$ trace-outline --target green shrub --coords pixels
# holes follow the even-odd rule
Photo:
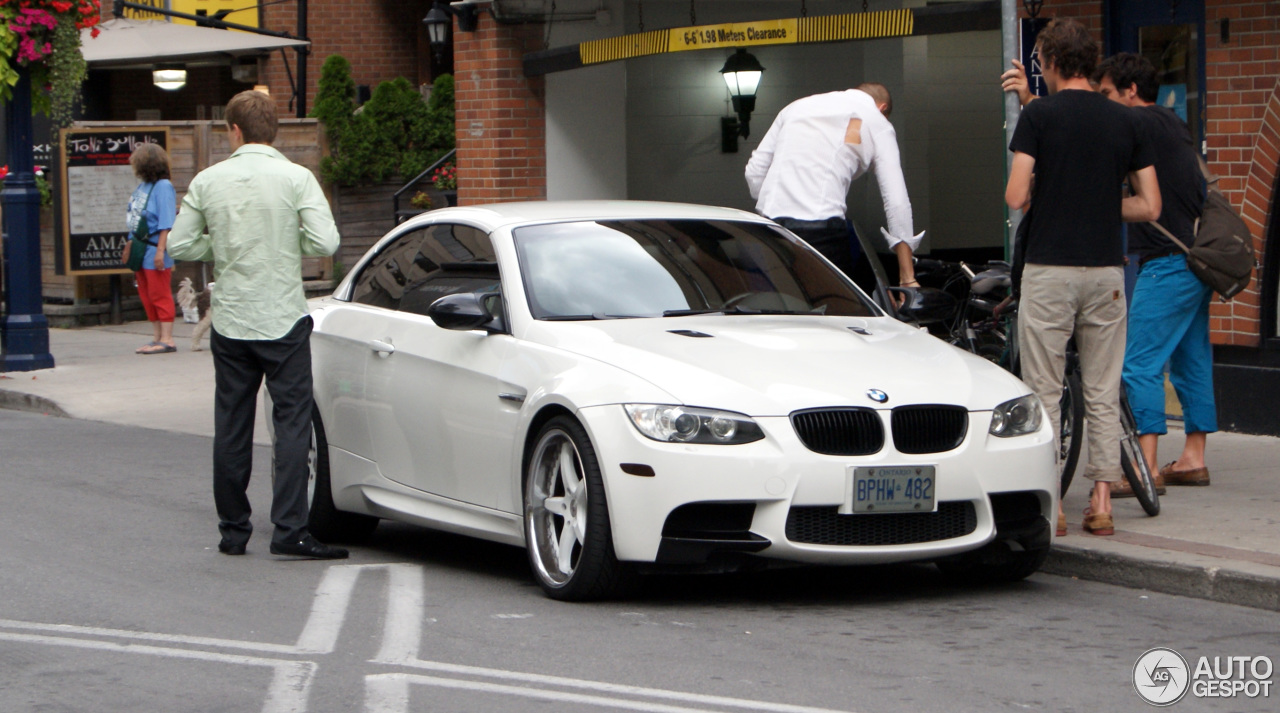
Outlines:
[[[321,71],[315,105],[309,115],[320,120],[324,127],[332,151],[336,151],[342,137],[348,128],[355,109],[354,99],[356,91],[356,86],[351,76],[351,68],[349,63],[341,54],[332,54],[325,59]]]
[[[424,102],[419,91],[407,80],[401,77],[379,84],[368,102],[357,112],[353,107],[354,83],[350,78],[350,64],[339,55],[331,55],[323,65],[316,105],[311,115],[324,122],[331,155],[320,162],[323,179],[345,186],[377,184],[394,178],[409,180],[454,147],[453,78],[445,74],[436,80],[430,102]]]

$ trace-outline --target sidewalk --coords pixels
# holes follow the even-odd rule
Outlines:
[[[1214,483],[1208,488],[1171,487],[1161,499],[1161,515],[1148,518],[1134,498],[1113,502],[1117,531],[1114,537],[1095,537],[1081,531],[1081,513],[1087,503],[1088,482],[1078,473],[1064,504],[1070,525],[1068,537],[1059,538],[1044,570],[1055,574],[1280,611],[1280,479],[1276,478],[1280,438],[1221,433],[1210,436],[1207,456]],[[190,352],[191,324],[175,324],[178,353],[136,356],[134,350],[151,339],[150,323],[135,322],[117,326],[49,330],[56,367],[51,370],[0,374],[0,406],[211,437],[213,432],[213,368],[206,335],[201,352]],[[1170,435],[1160,440],[1160,463],[1175,459],[1182,445],[1181,429],[1171,424]],[[269,444],[261,414],[255,432],[256,443]]]

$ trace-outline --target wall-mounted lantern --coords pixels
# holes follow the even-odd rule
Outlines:
[[[179,64],[158,64],[153,71],[153,84],[162,90],[175,91],[184,87],[187,79],[187,72],[184,65]]]
[[[749,134],[749,119],[755,107],[756,94],[764,69],[756,58],[744,49],[739,48],[728,59],[720,71],[728,88],[732,101],[732,105],[737,117],[722,117],[722,152],[737,152],[738,137],[747,138]]]
[[[422,21],[427,27],[429,42],[438,62],[443,60],[444,53],[448,46],[450,29],[452,25],[451,16],[457,16],[459,30],[465,32],[475,32],[478,25],[478,15],[476,5],[472,3],[460,3],[448,4],[436,0]]]

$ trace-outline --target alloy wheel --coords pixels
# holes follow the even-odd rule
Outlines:
[[[532,470],[526,500],[530,546],[534,552],[533,560],[540,576],[550,583],[560,585],[568,582],[574,575],[587,538],[588,492],[580,454],[574,441],[566,432],[556,429],[546,433],[538,443],[530,466]]]

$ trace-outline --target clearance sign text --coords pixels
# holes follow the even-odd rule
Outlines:
[[[798,32],[798,20],[793,18],[753,22],[732,23],[681,28],[671,32],[669,52],[750,45],[792,44],[797,42]]]

